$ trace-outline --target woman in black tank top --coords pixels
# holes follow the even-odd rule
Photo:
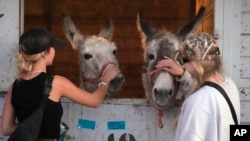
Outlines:
[[[52,65],[55,54],[55,50],[54,47],[66,47],[67,43],[62,40],[56,39],[47,29],[38,27],[36,28],[32,28],[23,33],[19,41],[19,52],[17,55],[18,77],[10,87],[7,93],[3,110],[1,124],[1,128],[2,134],[8,136],[12,134],[18,123],[15,121],[21,122],[36,110],[41,100],[46,78],[49,74],[46,73],[46,67]],[[63,76],[55,75],[53,80],[52,87],[47,105],[45,106],[43,119],[39,136],[41,140],[59,140],[60,136],[60,124],[63,111],[60,101],[60,97],[65,97],[79,104],[91,107],[98,107],[105,97],[108,89],[109,82],[119,73],[119,69],[114,65],[106,69],[102,77],[100,85],[93,93],[90,93],[77,87],[69,80]]]

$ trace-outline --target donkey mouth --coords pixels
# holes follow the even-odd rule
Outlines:
[[[161,109],[165,109],[170,106],[166,105],[161,105],[156,103],[156,106]]]
[[[169,106],[169,104],[164,102],[164,103],[156,99],[155,102],[156,107],[158,107],[160,109],[167,109]]]

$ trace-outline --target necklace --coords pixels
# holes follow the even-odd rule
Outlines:
[[[43,70],[36,70],[28,72],[32,74],[34,73],[38,73],[45,72],[43,73],[47,72]]]

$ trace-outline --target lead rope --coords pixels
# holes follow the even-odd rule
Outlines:
[[[157,115],[158,117],[158,124],[159,128],[163,128],[163,124],[162,120],[163,116],[163,111],[159,109],[154,105],[158,111]],[[147,72],[148,77],[149,91],[151,91],[151,88],[150,85],[151,87],[150,82],[151,80],[150,79],[153,74],[159,71],[164,69],[164,67],[160,68]],[[178,88],[178,84],[176,81],[175,89],[175,93],[173,97],[174,100],[175,98],[177,94],[178,93],[176,93]]]
[[[163,128],[163,124],[162,120],[163,116],[163,111],[159,109],[155,106],[158,111],[157,115],[158,117],[158,124],[159,128]],[[150,82],[151,80],[150,79],[153,74],[159,71],[165,69],[163,68],[159,68],[157,69],[156,69],[152,71],[150,71],[147,73],[148,77],[148,81],[150,92],[151,90],[151,88],[150,85],[151,87]],[[151,97],[151,94],[150,95]]]
[[[163,111],[158,109],[158,114],[157,112],[158,118],[158,126],[161,128],[163,128],[163,124],[162,120],[163,116]]]

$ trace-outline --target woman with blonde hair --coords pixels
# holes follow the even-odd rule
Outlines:
[[[55,54],[55,47],[66,47],[66,42],[56,38],[45,28],[36,27],[28,30],[21,35],[19,42],[19,52],[17,56],[18,71],[19,69],[18,77],[10,87],[7,93],[3,110],[1,122],[1,131],[3,135],[11,135],[16,128],[18,123],[15,121],[21,122],[25,119],[37,109],[42,98],[45,85],[45,81],[48,76],[50,76],[46,71],[47,66],[52,65]],[[90,93],[77,87],[69,80],[63,76],[55,75],[52,84],[52,88],[44,110],[44,114],[39,137],[41,141],[52,141],[59,140],[60,136],[60,125],[63,112],[62,106],[60,101],[61,97],[65,97],[74,102],[86,106],[93,107],[97,107],[101,104],[107,93],[109,82],[119,73],[119,69],[114,65],[109,65],[100,78],[100,84],[96,90],[92,93]]]
[[[228,103],[220,92],[213,87],[204,85],[205,82],[211,82],[217,84],[223,88],[231,101],[236,113],[237,118],[239,123],[240,115],[240,105],[238,89],[232,79],[223,75],[222,70],[222,62],[219,49],[214,38],[210,35],[206,33],[193,33],[188,35],[182,44],[178,59],[186,62],[181,66],[169,58],[167,57],[156,65],[157,68],[162,68],[176,76],[177,80],[180,81],[181,87],[182,90],[187,93],[186,98],[182,106],[177,125],[175,141],[229,141],[230,130],[230,125],[235,124]]]

